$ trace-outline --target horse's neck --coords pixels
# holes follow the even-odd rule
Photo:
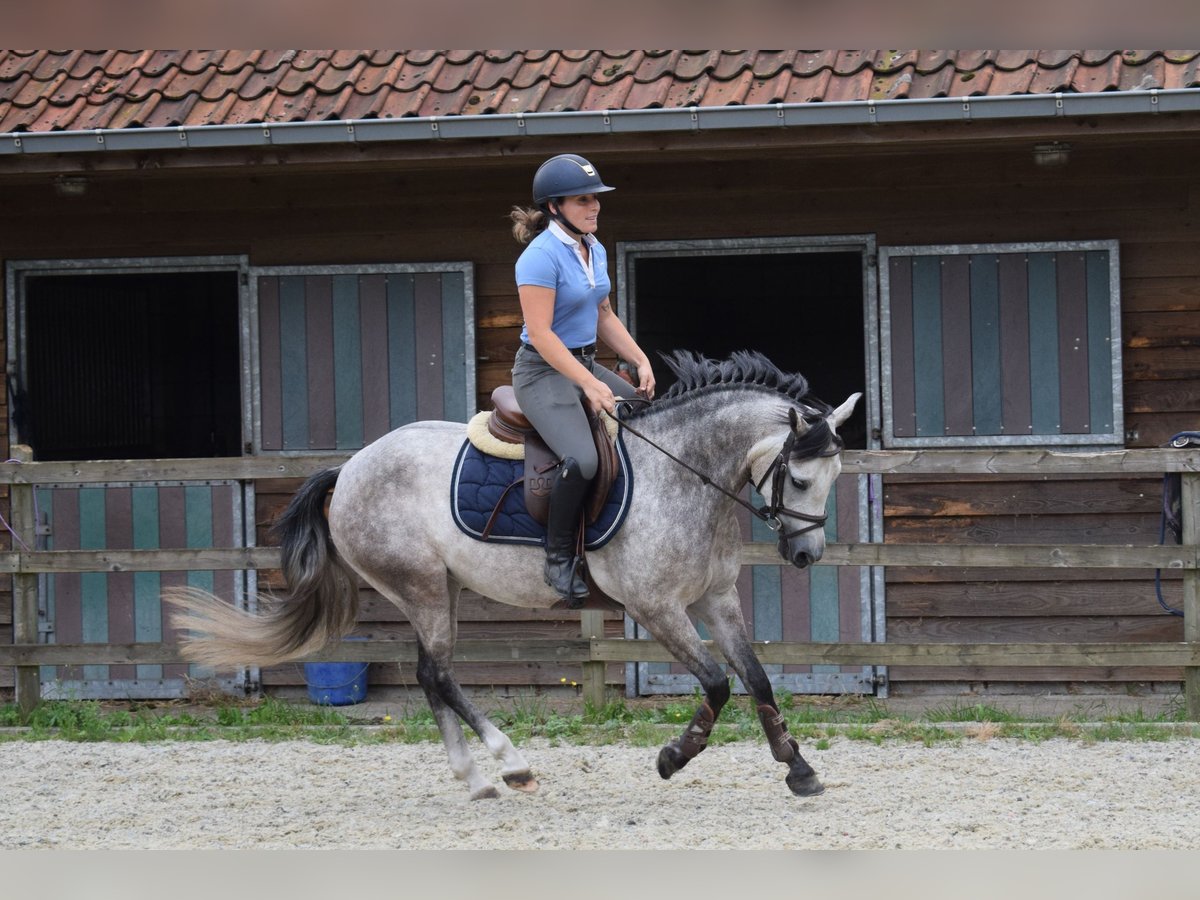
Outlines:
[[[787,430],[785,416],[786,400],[768,395],[726,392],[713,392],[647,418],[644,427],[635,419],[635,425],[654,441],[728,490],[738,491],[747,480],[754,457],[765,441],[773,441],[777,434],[781,441]]]

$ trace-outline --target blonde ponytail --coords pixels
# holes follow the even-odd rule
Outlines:
[[[547,216],[539,209],[518,207],[514,206],[510,214],[510,218],[512,222],[512,234],[519,243],[525,244],[534,238],[538,233],[546,228],[548,224]]]

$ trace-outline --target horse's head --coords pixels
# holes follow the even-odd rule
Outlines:
[[[856,393],[826,416],[803,416],[793,407],[789,409],[790,431],[781,446],[768,447],[760,456],[761,464],[752,467],[752,477],[765,500],[768,523],[778,531],[780,555],[787,561],[802,569],[821,559],[825,548],[826,500],[842,468],[841,459],[842,441],[835,430],[849,418],[862,394]]]

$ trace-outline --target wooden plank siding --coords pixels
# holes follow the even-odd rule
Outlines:
[[[893,423],[884,446],[935,445],[944,438],[988,444],[990,439],[1059,438],[1088,435],[1112,435],[1114,427],[1110,251],[1106,249],[1067,249],[1041,244],[1044,250],[1008,249],[999,244],[995,252],[970,252],[971,247],[883,247],[889,275],[881,301],[890,354],[885,360],[885,406]]]
[[[232,548],[240,545],[240,488],[228,483],[183,485],[92,485],[37,488],[37,507],[48,527],[46,550],[85,550],[201,548]],[[164,625],[160,601],[162,589],[189,584],[232,599],[239,575],[229,570],[196,572],[63,572],[44,575],[45,602],[56,643],[176,643],[177,635]],[[60,666],[46,669],[42,678],[70,684],[85,681],[153,681],[205,676],[209,671],[197,666],[165,665]]]
[[[1182,619],[1165,614],[1156,598],[1153,572],[1113,572],[1098,576],[1094,569],[975,570],[890,567],[886,574],[888,638],[898,641],[941,642],[1105,641],[1182,640]],[[1035,481],[1017,476],[963,476],[953,479],[895,475],[884,477],[885,536],[887,541],[983,544],[1037,543],[1046,540],[1068,543],[1140,545],[1158,543],[1161,478],[1058,477]],[[1083,670],[1059,667],[1019,668],[958,667],[939,671],[929,667],[894,666],[889,677],[912,691],[940,681],[1044,683],[1174,681],[1181,679],[1180,670],[1130,668]],[[1181,609],[1182,593],[1179,573],[1163,571],[1162,589],[1165,602]]]
[[[1143,142],[1078,133],[1070,165],[1052,170],[1033,166],[1028,134],[959,145],[932,128],[919,148],[873,147],[868,137],[838,145],[766,134],[756,147],[698,133],[680,140],[614,136],[580,138],[569,147],[549,138],[468,148],[455,144],[446,160],[258,165],[236,171],[98,170],[83,197],[58,197],[39,176],[5,178],[6,202],[0,213],[0,246],[8,259],[65,259],[246,254],[253,266],[340,265],[468,260],[474,265],[476,402],[485,409],[492,388],[507,380],[521,322],[512,273],[519,247],[507,233],[506,211],[527,201],[530,177],[540,158],[568,149],[588,155],[619,190],[605,196],[600,234],[614,264],[617,241],[793,235],[875,234],[878,246],[1116,239],[1120,246],[1125,424],[1128,447],[1155,447],[1180,430],[1200,428],[1200,234],[1196,217],[1200,186],[1192,141],[1160,135]],[[887,575],[888,633],[927,640],[1176,639],[1177,619],[1161,615],[1144,571],[890,568]],[[1153,479],[920,478],[884,476],[883,509],[888,540],[1156,543],[1159,484]],[[358,292],[359,367],[348,363],[355,325],[336,277],[329,285],[331,346],[318,348],[313,364],[344,376],[284,399],[284,382],[302,375],[282,368],[285,331],[300,341],[316,321],[294,311],[294,293],[259,285],[260,314],[280,330],[262,329],[263,446],[293,447],[300,432],[286,430],[302,418],[329,416],[313,439],[335,449],[418,414],[391,379],[406,349],[388,344],[388,317],[413,316],[408,286],[363,277]],[[997,309],[985,278],[971,267],[971,318],[999,316],[1000,348],[989,342],[991,332],[950,321],[955,339],[968,341],[971,382],[995,382],[997,352],[1049,336],[1001,287]],[[1051,683],[1179,680],[1178,670],[956,669],[893,666],[892,694],[934,689],[955,681]],[[1027,389],[1028,369],[1001,365],[1001,408],[989,407],[989,392],[973,390],[951,421],[971,410],[977,428],[1000,424],[1007,433],[1047,413],[1032,402],[1062,405],[1061,393],[1096,374],[1080,370],[1034,398]],[[463,604],[461,636],[578,633],[578,617],[533,614],[469,598]],[[543,665],[460,667],[468,685],[558,684],[563,673]],[[361,631],[371,635],[398,633],[407,627],[389,605],[365,593]],[[259,542],[297,482],[283,480],[258,484]],[[810,618],[791,599],[796,572],[781,572],[787,630]],[[1031,368],[1074,347],[1074,335],[1056,333],[1028,363]],[[11,641],[10,586],[0,585],[0,641]],[[266,687],[300,683],[295,666],[264,672]],[[411,668],[372,671],[373,682],[412,684]],[[59,632],[62,642],[84,640],[82,609]],[[938,296],[963,289],[961,272],[947,280],[937,273]],[[345,413],[355,377],[361,380],[362,411]],[[1075,392],[1091,420],[1103,399]],[[995,270],[998,285],[1016,276],[1002,255]],[[56,574],[56,603],[67,603],[61,587],[80,575]],[[1179,604],[1179,579],[1166,579],[1167,600]],[[607,670],[609,683],[624,682],[622,664]],[[621,634],[617,617],[605,617],[607,635]],[[1092,308],[1074,301],[1072,322]],[[732,315],[753,315],[753,297]],[[820,369],[805,372],[821,394]],[[0,686],[11,684],[11,671],[0,669]],[[946,331],[928,349],[941,354]]]

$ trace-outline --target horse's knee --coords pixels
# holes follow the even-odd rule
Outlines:
[[[729,680],[722,671],[719,678],[713,678],[707,681],[704,686],[707,701],[714,713],[719,714],[731,695]]]

